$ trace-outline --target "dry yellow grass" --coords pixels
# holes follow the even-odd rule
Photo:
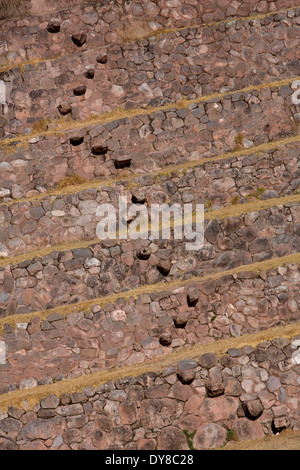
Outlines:
[[[39,134],[39,135],[45,132],[47,132],[50,121],[46,119],[41,119],[34,124],[32,128],[32,133],[35,134]]]
[[[300,202],[300,194],[296,194],[291,196],[290,195],[278,198],[262,200],[258,199],[244,204],[235,204],[228,206],[226,206],[218,210],[213,211],[205,213],[205,219],[213,220],[217,218],[223,219],[227,217],[236,217],[256,211],[259,211],[282,205],[293,202]]]
[[[187,29],[187,26],[179,28],[160,28],[156,30],[151,30],[150,26],[151,18],[149,18],[148,21],[144,20],[144,21],[128,19],[122,25],[117,32],[118,34],[119,42],[125,44],[131,42],[141,41],[150,37],[158,37],[165,36],[172,33]],[[260,14],[255,14],[245,17],[230,18],[225,20],[214,22],[193,24],[188,26],[189,29],[193,29],[214,27],[224,23],[224,24],[233,23],[237,21],[243,21],[241,22],[260,20],[278,14],[283,14],[290,10],[295,10],[299,6],[289,7],[289,8],[266,13]]]
[[[225,447],[218,450],[300,450],[300,431],[285,430],[281,433],[277,435],[269,436],[264,438],[251,441],[239,442],[231,442]]]
[[[152,33],[149,23],[145,20],[134,20],[130,18],[125,20],[117,30],[118,40],[119,43],[124,44],[140,40]]]
[[[48,59],[41,59],[37,58],[28,60],[27,61],[12,63],[14,62],[10,62],[6,65],[0,67],[0,73],[4,72],[8,72],[10,70],[14,68],[19,68],[22,74],[24,71],[26,66],[29,65],[34,65],[36,69],[38,66],[38,64],[50,61],[51,62],[63,58],[63,56],[58,56]]]
[[[74,174],[74,175],[67,176],[57,185],[57,189],[60,190],[65,188],[69,188],[71,186],[75,186],[77,187],[86,184],[87,180],[84,178],[78,175]]]

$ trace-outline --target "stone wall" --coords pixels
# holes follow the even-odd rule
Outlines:
[[[299,230],[300,220],[299,202],[291,202],[284,205],[247,213],[239,216],[205,221],[205,239],[203,248],[191,252],[186,249],[186,240],[122,240],[109,240],[99,243],[90,244],[89,248],[77,248],[72,250],[54,251],[43,256],[23,261],[13,267],[6,263],[6,267],[0,268],[0,285],[4,286],[0,298],[1,315],[24,313],[40,309],[57,307],[63,304],[76,302],[128,290],[147,284],[172,281],[182,277],[206,275],[299,252],[300,236]],[[15,238],[16,245],[23,246],[20,238]],[[48,226],[47,233],[52,234],[52,227]],[[38,235],[38,230],[32,234],[34,240]],[[49,238],[48,243],[53,244],[54,240]]]
[[[146,1],[142,0],[131,2],[120,0],[100,1],[96,3],[77,5],[56,12],[52,2],[45,0],[33,0],[33,15],[15,20],[2,21],[0,38],[1,44],[0,52],[1,56],[0,66],[8,67],[26,60],[30,60],[42,57],[46,59],[56,57],[62,54],[71,54],[74,50],[74,45],[70,36],[82,33],[86,34],[91,45],[99,48],[109,46],[120,40],[126,40],[147,34],[162,28],[185,27],[204,22],[222,21],[228,18],[243,17],[253,14],[264,14],[278,10],[291,8],[297,5],[297,0],[282,0],[254,2],[250,1],[242,2],[238,0],[233,4],[228,0],[210,2],[194,0]],[[58,34],[49,33],[47,29],[49,25],[53,32],[57,26],[61,29]],[[50,7],[51,12],[40,15],[41,11]],[[57,10],[61,8],[62,4],[56,5]],[[292,10],[289,15],[294,15]]]
[[[0,104],[0,449],[153,449],[178,450],[219,448],[232,439],[253,440],[289,428],[300,429],[299,287],[300,275],[299,129],[300,107],[292,102],[293,83],[299,76],[300,9],[296,1],[162,0],[117,0],[60,4],[55,0],[28,0],[32,10],[16,19],[1,20],[0,45],[0,80],[6,82],[7,102]],[[153,203],[205,203],[205,244],[201,250],[186,251],[186,240],[100,241],[96,238],[96,210],[102,202],[117,206],[121,194],[149,209]]]
[[[149,209],[153,203],[204,203],[207,210],[216,210],[224,206],[255,201],[259,198],[263,200],[296,194],[299,188],[299,143],[295,142],[293,144],[285,145],[263,152],[247,155],[239,155],[221,160],[198,163],[194,162],[185,168],[170,166],[168,174],[143,175],[130,179],[112,182],[110,186],[103,180],[104,185],[91,184],[90,188],[79,191],[75,188],[73,193],[45,197],[41,200],[25,201],[11,204],[13,198],[5,197],[1,198],[9,204],[0,204],[0,220],[1,224],[0,239],[2,256],[34,249],[51,242],[57,245],[63,241],[65,236],[70,240],[86,238],[91,239],[96,237],[95,228],[97,223],[95,212],[98,204],[109,203],[118,209],[118,201],[117,194],[127,195],[128,202],[144,203]]]
[[[12,405],[5,411],[1,412],[0,429],[0,449],[52,449],[69,450],[86,449],[169,450],[210,449],[222,446],[231,439],[247,440],[256,439],[290,427],[294,429],[300,429],[299,398],[300,369],[295,358],[296,348],[288,339],[278,338],[258,344],[256,348],[248,346],[238,349],[230,349],[227,354],[220,357],[210,353],[204,354],[200,358],[180,361],[175,367],[169,367],[158,372],[148,372],[136,377],[121,378],[95,387],[87,387],[77,393],[65,393],[59,396],[53,394],[46,396],[32,409],[28,406],[17,408]]]
[[[88,40],[82,47],[74,49],[72,53],[57,60],[25,65],[21,68],[15,68],[3,75],[4,80],[7,84],[7,97],[8,111],[1,123],[3,136],[7,136],[26,131],[40,120],[52,120],[59,117],[66,112],[75,119],[85,119],[93,115],[113,110],[121,106],[126,108],[155,107],[178,101],[184,98],[193,99],[216,92],[227,90],[238,90],[251,85],[256,85],[285,77],[296,77],[300,75],[299,59],[300,55],[298,45],[300,34],[299,21],[300,7],[293,17],[288,13],[241,24],[237,22],[208,28],[199,27],[170,33],[166,36],[149,38],[138,43],[111,46],[100,53],[97,45],[92,47]]]
[[[54,186],[67,175],[76,174],[88,179],[103,177],[107,178],[154,171],[164,168],[168,165],[218,155],[230,150],[247,148],[297,134],[299,123],[299,106],[292,103],[293,91],[288,85],[276,87],[268,87],[243,93],[230,94],[202,103],[192,103],[185,109],[163,109],[149,115],[141,114],[112,121],[105,124],[92,125],[86,123],[87,127],[72,131],[55,134],[55,128],[51,134],[30,139],[25,146],[14,144],[8,147],[3,145],[0,149],[3,196],[23,197],[33,190],[43,191]]]
[[[68,313],[65,318],[57,309],[39,318],[39,313],[34,313],[30,319],[15,326],[9,324],[9,317],[0,338],[6,345],[6,365],[0,365],[0,392],[5,393],[19,387],[22,389],[83,375],[117,366],[132,365],[169,354],[187,346],[210,342],[219,339],[238,336],[299,320],[300,296],[299,292],[300,270],[298,265],[291,264],[287,267],[280,267],[259,273],[252,271],[241,271],[236,274],[224,276],[217,280],[191,282],[181,287],[174,287],[166,285],[164,290],[150,291],[132,296],[111,298],[106,302],[103,298],[100,306],[96,298],[86,310],[81,310],[79,305],[76,313]],[[49,282],[45,273],[41,285]],[[54,281],[50,283],[56,291],[59,288]],[[81,290],[76,283],[74,291]],[[23,294],[28,296],[29,289]]]

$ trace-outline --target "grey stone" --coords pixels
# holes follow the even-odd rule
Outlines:
[[[184,360],[178,363],[177,367],[178,369],[178,371],[182,371],[196,368],[198,365],[196,361],[192,359],[187,359],[189,360]]]
[[[281,383],[279,379],[278,378],[274,376],[270,376],[268,380],[266,386],[267,384],[267,389],[271,392],[273,392],[277,390],[281,387]]]
[[[202,355],[199,360],[199,365],[208,369],[212,368],[213,367],[217,364],[217,356],[214,354],[210,353],[206,353]]]

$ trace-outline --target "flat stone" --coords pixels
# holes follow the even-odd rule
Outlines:
[[[284,360],[285,358],[285,356],[283,352],[278,348],[272,345],[267,349],[267,353],[268,359],[270,362],[276,363]]]
[[[56,409],[59,405],[60,401],[59,398],[54,395],[49,395],[49,396],[42,400],[41,401],[41,407],[47,409]]]
[[[52,444],[50,449],[53,450],[57,450],[64,444],[63,437],[60,435],[58,436],[54,439],[53,444]]]
[[[19,433],[22,427],[22,425],[18,420],[11,418],[7,418],[0,421],[0,437],[7,438],[13,440],[15,440]]]
[[[268,388],[269,392],[273,392],[281,388],[281,384],[280,380],[276,377],[274,376],[270,376],[268,380],[266,386],[267,384],[267,390]]]
[[[24,390],[31,389],[37,387],[38,383],[37,380],[33,379],[34,378],[30,378],[28,379],[24,379],[20,382],[19,387],[20,389]]]
[[[238,357],[242,356],[243,353],[241,349],[238,349],[232,348],[228,350],[228,352],[229,356],[234,357]]]
[[[83,412],[83,408],[81,404],[71,404],[73,405],[62,406],[58,408],[56,410],[59,415],[64,417],[68,416],[72,416],[81,415]]]
[[[45,440],[49,439],[53,436],[54,432],[54,423],[46,419],[42,419],[38,418],[27,423],[23,428],[20,434],[20,439],[32,440],[41,439]]]
[[[55,210],[51,212],[51,215],[55,217],[63,217],[67,214],[64,211],[60,210]]]
[[[255,440],[261,438],[265,436],[262,425],[257,421],[251,421],[246,418],[242,418],[237,420],[236,426],[236,430],[238,437],[239,441],[248,441]]]
[[[216,355],[211,353],[206,353],[202,355],[199,360],[199,365],[201,366],[209,369],[213,367],[217,364],[218,360]]]
[[[177,367],[178,371],[182,371],[196,368],[198,365],[196,361],[192,359],[187,359],[189,360],[184,360],[178,363]]]
[[[37,207],[33,207],[30,211],[30,214],[31,216],[34,220],[38,220],[45,215],[45,212],[43,208],[38,206]]]

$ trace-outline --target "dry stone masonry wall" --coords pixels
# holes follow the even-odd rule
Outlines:
[[[39,58],[47,59],[71,53],[77,48],[71,38],[76,35],[85,34],[91,45],[100,48],[107,47],[121,40],[135,39],[136,35],[141,36],[163,28],[179,28],[186,27],[196,24],[222,21],[239,17],[245,17],[254,14],[265,14],[284,9],[291,9],[297,6],[297,0],[276,0],[272,2],[266,1],[257,2],[249,1],[242,2],[238,0],[233,3],[229,0],[215,1],[210,2],[193,0],[145,1],[102,0],[88,5],[83,4],[59,11],[62,5],[55,2],[41,1],[32,0],[34,16],[23,17],[17,21],[12,19],[1,22],[1,60],[0,65],[7,67],[28,60]],[[48,9],[49,13],[39,16],[41,9]]]
[[[0,80],[7,93],[0,109],[0,449],[47,449],[196,450],[221,448],[232,440],[254,440],[289,428],[300,429],[299,285],[300,281],[299,104],[292,98],[300,75],[300,7],[295,0],[258,1],[138,0],[83,1],[27,0],[24,13],[0,12]],[[205,204],[205,243],[201,250],[187,251],[186,240],[99,240],[96,235],[98,205],[109,202],[118,210],[119,196],[150,210],[153,204]]]
[[[51,243],[57,245],[64,242],[65,238],[71,241],[95,238],[97,221],[95,216],[98,205],[108,202],[118,209],[118,194],[127,195],[128,201],[136,201],[150,208],[153,203],[204,203],[207,210],[217,210],[224,206],[291,195],[295,195],[299,189],[299,143],[295,142],[263,153],[236,156],[220,161],[211,161],[182,169],[170,168],[170,173],[136,177],[132,180],[117,181],[110,186],[103,184],[97,188],[96,184],[87,189],[71,194],[45,197],[41,200],[25,201],[12,204],[0,204],[0,218],[1,224],[0,239],[2,256],[6,256],[29,251]],[[7,196],[4,201],[10,200]]]
[[[236,274],[223,276],[219,280],[212,279],[205,281],[192,282],[183,287],[174,287],[166,285],[162,292],[147,292],[126,298],[121,295],[108,301],[102,300],[103,306],[98,305],[97,300],[86,310],[80,310],[80,304],[76,313],[69,313],[65,316],[58,311],[45,313],[41,319],[38,312],[24,322],[20,316],[17,327],[4,322],[4,329],[0,338],[6,346],[6,365],[0,365],[1,394],[19,388],[24,389],[52,383],[58,380],[80,376],[117,366],[132,365],[167,355],[183,347],[212,342],[213,340],[239,336],[300,320],[299,310],[300,300],[299,288],[300,274],[298,265],[291,264],[287,267],[280,267],[259,273],[251,271],[241,271]],[[59,289],[53,280],[53,289]]]
[[[300,8],[292,14],[287,13],[259,20],[232,23],[206,28],[202,27],[174,32],[162,37],[154,37],[125,45],[115,45],[108,48],[106,52],[99,53],[99,49],[90,45],[88,40],[77,52],[57,60],[25,65],[21,68],[15,68],[2,75],[8,90],[8,111],[1,125],[3,135],[8,137],[20,133],[24,133],[40,120],[52,120],[66,114],[76,119],[85,119],[94,114],[100,114],[122,106],[128,109],[149,106],[156,107],[185,99],[195,99],[200,96],[227,90],[238,90],[245,87],[286,77],[300,77],[298,41],[300,35],[299,20]]]
[[[299,105],[292,103],[293,91],[289,85],[264,88],[243,93],[235,93],[215,98],[203,103],[192,103],[186,108],[181,109],[173,108],[133,117],[127,117],[104,124],[88,125],[80,130],[65,132],[60,137],[55,135],[55,131],[49,135],[37,137],[28,140],[25,146],[14,144],[15,148],[3,145],[0,151],[3,196],[25,197],[32,190],[41,192],[56,185],[66,176],[76,174],[88,179],[127,175],[159,170],[169,165],[214,156],[237,149],[259,145],[297,134],[299,125]]]
[[[193,276],[200,277],[275,258],[298,253],[300,241],[300,220],[299,201],[253,212],[236,217],[217,218],[205,222],[205,239],[203,249],[194,251],[186,251],[186,240],[129,241],[110,240],[93,244],[86,248],[79,248],[63,251],[54,251],[46,255],[23,261],[16,265],[8,265],[0,268],[0,284],[3,290],[0,296],[1,316],[24,313],[81,301],[160,282],[168,283],[181,278],[186,279]],[[54,229],[48,226],[48,234]],[[54,243],[50,238],[47,243]]]
[[[219,358],[210,352],[194,359],[187,359],[158,372],[149,372],[137,377],[130,376],[111,381],[97,387],[87,387],[81,392],[71,393],[67,392],[59,396],[52,394],[46,396],[31,409],[19,409],[12,405],[0,415],[0,449],[66,450],[75,449],[168,450],[211,449],[222,446],[231,439],[247,440],[256,439],[291,426],[296,430],[300,427],[299,396],[300,369],[293,359],[295,352],[292,343],[283,337],[261,343],[255,347],[233,348]]]

